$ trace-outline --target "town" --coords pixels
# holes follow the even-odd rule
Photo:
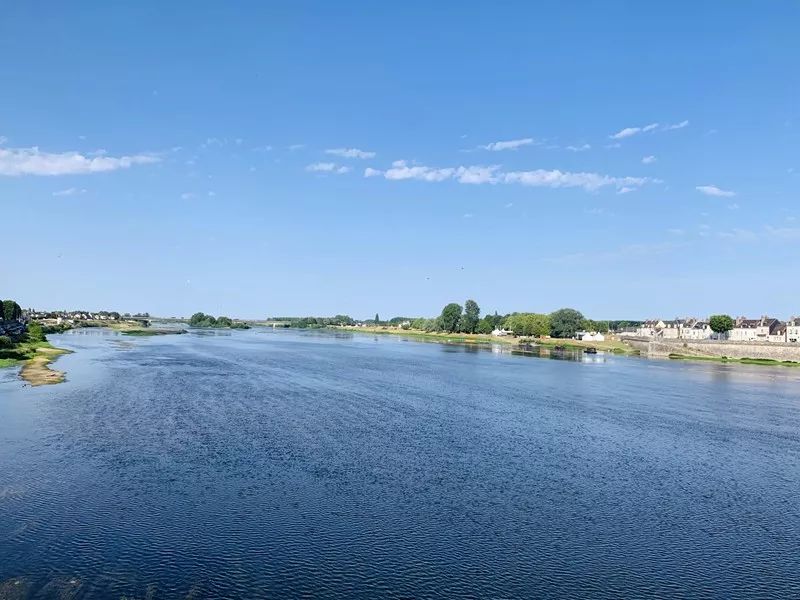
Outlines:
[[[722,327],[713,327],[714,316],[704,320],[692,318],[669,320],[649,320],[636,327],[628,327],[615,333],[621,338],[633,337],[681,340],[715,340],[737,342],[800,343],[800,318],[792,317],[784,322],[776,318],[765,316],[755,319],[740,317],[735,320],[725,315],[717,315],[723,323]]]

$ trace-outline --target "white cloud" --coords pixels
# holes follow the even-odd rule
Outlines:
[[[148,164],[159,162],[160,158],[151,154],[144,154],[116,157],[101,155],[96,156],[84,155],[77,152],[50,153],[41,151],[37,146],[29,148],[14,148],[6,149],[0,148],[0,175],[11,176],[29,175],[48,176],[97,173],[125,169],[135,165]]]
[[[400,160],[392,163],[392,167],[384,171],[369,167],[364,170],[364,177],[383,177],[389,180],[416,180],[434,182],[453,180],[463,184],[495,184],[499,183],[516,184],[532,187],[567,188],[578,187],[588,191],[595,191],[603,187],[612,186],[624,193],[635,190],[647,183],[659,183],[656,179],[636,177],[614,177],[597,173],[577,172],[565,172],[558,170],[544,170],[501,172],[499,165],[483,166],[479,165],[439,168],[410,164],[406,161]]]
[[[533,144],[534,140],[531,138],[524,138],[522,139],[493,142],[479,147],[479,148],[491,151],[516,150],[520,147]]]
[[[258,146],[253,148],[252,150],[256,152],[269,152],[273,150],[273,146],[269,145],[261,145],[263,146]]]
[[[685,234],[685,230],[684,229],[676,228],[669,228],[671,229],[667,229],[667,232],[673,235],[675,235],[680,236]]]
[[[634,192],[638,189],[633,187],[628,186],[624,186],[620,188],[617,191],[618,194],[625,194],[629,193]]]
[[[659,127],[659,123],[652,123],[645,126],[639,127],[628,127],[621,130],[616,133],[609,136],[612,139],[622,139],[630,137],[642,133],[651,131]]]
[[[496,165],[491,166],[480,166],[458,167],[454,175],[459,183],[470,184],[497,183],[497,179],[495,173],[500,167]]]
[[[463,218],[468,219],[473,217],[473,214],[471,213],[465,213],[463,216]]]
[[[191,192],[185,192],[181,194],[181,199],[184,200],[189,200],[195,198],[195,194]]]
[[[684,120],[679,123],[675,124],[665,125],[663,129],[666,131],[671,130],[675,130],[684,128],[688,126],[689,125],[689,121],[688,120]]]
[[[345,158],[353,158],[366,159],[376,157],[376,152],[365,151],[355,148],[336,148],[325,150],[326,155],[327,154],[338,156]]]
[[[579,146],[571,145],[570,145],[565,148],[573,152],[579,152],[586,151],[591,149],[591,145],[587,143],[585,143]]]
[[[559,170],[547,170],[540,169],[532,171],[512,172],[502,174],[503,182],[508,183],[517,183],[527,186],[557,188],[579,187],[587,191],[595,191],[603,187],[610,186],[616,187],[620,190],[627,188],[631,191],[653,180],[647,178],[625,177],[614,177],[597,173],[581,172],[563,172]]]
[[[8,140],[8,138],[4,136],[0,136],[0,145],[1,145],[5,144]]]
[[[87,189],[78,188],[70,188],[53,192],[51,195],[55,197],[72,196],[86,193]]]
[[[727,205],[727,207],[730,210],[737,210],[740,208],[738,204],[739,203],[734,203]]]
[[[452,177],[456,173],[456,168],[433,168],[425,166],[409,166],[406,161],[400,160],[392,163],[392,167],[384,172],[383,175],[386,179],[393,180],[420,179],[419,180],[435,182],[443,181]]]
[[[736,193],[732,191],[724,190],[714,185],[704,185],[702,186],[696,186],[696,190],[706,195],[718,197],[731,197],[736,195]]]
[[[513,207],[513,203],[510,202],[505,205],[505,208],[509,208]]]
[[[334,163],[326,162],[318,162],[307,166],[306,170],[310,172],[322,172],[340,174],[346,173],[350,171],[350,167],[344,166],[339,166]]]
[[[651,164],[656,162],[657,161],[656,157],[652,155],[648,155],[648,156],[643,157],[641,161],[644,164]]]
[[[292,151],[296,151],[305,148],[305,144],[293,144],[289,146],[288,145],[288,150]]]

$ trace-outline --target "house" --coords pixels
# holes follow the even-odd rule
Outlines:
[[[792,317],[787,321],[786,326],[786,341],[790,343],[800,343],[800,318]]]
[[[513,332],[509,331],[508,331],[503,328],[504,329],[494,329],[491,334],[492,335],[498,337],[502,337],[513,334]]]
[[[768,341],[778,343],[782,343],[786,342],[787,338],[787,327],[786,323],[779,322],[778,326],[776,327],[774,331],[770,333],[768,337]]]
[[[778,319],[763,316],[759,319],[748,319],[744,317],[737,318],[733,329],[729,332],[728,339],[731,341],[774,341],[781,335],[779,331],[782,324]]]
[[[657,335],[665,339],[677,339],[681,337],[681,332],[684,325],[684,320],[672,320],[674,321],[659,322],[664,325],[657,331]]]
[[[691,340],[701,340],[710,339],[713,335],[713,331],[711,328],[709,323],[705,321],[694,320],[691,324],[684,327],[681,332],[682,339]]]

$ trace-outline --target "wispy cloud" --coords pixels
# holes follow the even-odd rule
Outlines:
[[[587,151],[591,149],[591,145],[587,143],[585,143],[581,145],[572,145],[566,146],[566,149],[573,152],[578,152]]]
[[[181,199],[184,200],[189,200],[195,198],[196,196],[194,193],[190,192],[185,192],[181,194]]]
[[[738,228],[735,228],[729,231],[723,231],[717,232],[717,237],[730,241],[745,242],[754,241],[758,239],[758,235],[754,232],[750,230]]]
[[[639,127],[626,127],[608,137],[615,140],[624,139],[642,133],[648,132],[656,129],[659,127],[659,123],[652,123],[647,125]]]
[[[652,155],[648,155],[648,156],[643,157],[641,161],[644,164],[651,164],[656,162],[657,161],[656,157]]]
[[[534,142],[533,137],[513,140],[494,142],[484,145],[478,147],[485,150],[494,151],[515,150],[521,147],[533,144]]]
[[[303,149],[307,146],[304,144],[293,144],[288,146],[288,150],[292,151],[296,151],[302,149]]]
[[[76,152],[51,153],[42,151],[37,147],[0,149],[0,175],[9,176],[34,175],[39,176],[52,176],[76,174],[87,174],[111,171],[128,168],[135,165],[141,165],[159,162],[160,158],[152,154],[142,154],[127,156],[115,157],[103,155],[86,155]]]
[[[71,196],[78,195],[86,193],[87,189],[78,188],[69,188],[61,190],[55,191],[52,194],[52,196],[57,197]]]
[[[612,186],[622,190],[626,188],[631,191],[649,182],[658,182],[652,178],[630,177],[616,177],[595,173],[537,169],[530,171],[520,171],[502,172],[498,165],[484,166],[480,165],[439,168],[412,164],[402,160],[393,162],[391,168],[384,171],[372,168],[365,169],[364,177],[382,177],[389,180],[417,180],[431,182],[438,182],[452,180],[465,184],[518,184],[531,187],[566,188],[578,187],[588,191],[595,191],[604,187]]]
[[[626,127],[609,136],[612,139],[618,140],[628,138],[640,134],[658,130],[663,131],[667,131],[681,129],[689,125],[688,119],[675,124],[666,124],[662,126],[660,123],[655,122],[644,126],[632,127]]]
[[[9,139],[5,136],[0,136],[0,145],[4,145],[8,140]]]
[[[376,152],[365,151],[355,148],[336,148],[324,150],[326,154],[333,155],[345,158],[349,158],[368,159],[376,156]]]
[[[684,120],[676,124],[669,124],[664,126],[663,130],[667,131],[681,129],[686,127],[690,124],[688,120]]]
[[[696,190],[706,195],[718,197],[731,197],[736,195],[736,193],[732,191],[722,189],[714,185],[703,185],[701,186],[696,186]]]
[[[310,172],[316,172],[340,174],[346,173],[350,171],[350,167],[344,166],[340,166],[334,163],[328,162],[318,162],[307,166],[306,170]]]
[[[547,170],[540,169],[532,171],[509,172],[502,175],[504,183],[517,183],[527,186],[557,188],[570,188],[574,187],[581,188],[587,191],[596,191],[604,187],[612,186],[622,190],[626,188],[632,188],[627,191],[637,188],[653,180],[648,178],[632,177],[615,177],[602,174],[587,172],[568,172],[557,170]]]

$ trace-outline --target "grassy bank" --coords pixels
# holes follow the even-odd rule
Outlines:
[[[601,342],[585,342],[577,340],[573,340],[550,338],[517,338],[509,336],[494,336],[487,334],[442,333],[381,327],[351,327],[347,326],[339,327],[333,326],[332,329],[372,334],[393,335],[428,341],[436,341],[450,343],[494,344],[502,344],[511,346],[523,344],[533,344],[548,347],[560,346],[571,349],[581,350],[591,347],[604,351],[622,354],[638,354],[639,352],[617,340],[608,340]]]
[[[50,364],[61,355],[69,353],[70,351],[53,347],[48,341],[26,341],[18,344],[13,348],[0,352],[0,367],[8,367],[23,364],[19,375],[32,386],[61,383],[65,378],[64,373],[50,368]]]
[[[750,358],[732,358],[724,356],[719,357],[713,356],[686,355],[675,353],[668,354],[668,359],[679,360],[704,361],[710,362],[755,365],[772,366],[800,367],[800,362],[790,361],[783,361],[772,359]]]
[[[449,333],[433,332],[427,332],[416,330],[407,330],[383,327],[362,327],[340,326],[331,326],[330,329],[359,333],[386,335],[393,335],[422,340],[435,341],[449,343],[464,343],[485,344],[498,343],[512,345],[518,343],[517,339],[509,337],[499,337],[483,334]]]

